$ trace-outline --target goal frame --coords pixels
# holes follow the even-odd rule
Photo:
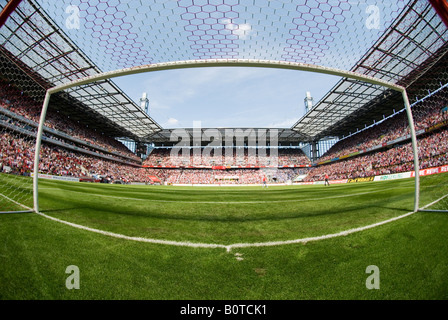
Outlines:
[[[64,90],[85,84],[107,79],[123,76],[158,71],[178,69],[206,67],[250,67],[267,68],[286,69],[333,75],[363,81],[368,83],[385,87],[401,93],[404,103],[408,119],[412,144],[414,163],[415,179],[414,202],[414,212],[419,211],[420,186],[419,171],[419,162],[416,133],[408,95],[405,87],[373,77],[355,72],[322,66],[317,65],[293,62],[270,60],[244,59],[205,59],[201,60],[192,60],[169,62],[165,62],[119,69],[101,73],[76,80],[60,85],[49,88],[46,92],[41,112],[36,140],[33,176],[33,211],[39,213],[39,205],[38,188],[40,151],[44,124],[51,95]]]

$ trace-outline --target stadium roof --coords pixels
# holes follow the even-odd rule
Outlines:
[[[195,142],[196,137],[202,137],[201,142],[201,146],[213,146],[220,143],[224,146],[229,146],[236,139],[244,139],[246,146],[250,145],[249,136],[252,142],[256,142],[263,146],[272,143],[280,145],[287,145],[292,142],[296,143],[300,141],[308,141],[309,138],[296,131],[286,128],[184,128],[180,129],[165,129],[156,133],[148,138],[148,142],[151,141],[157,146],[168,146],[177,145],[182,142],[182,138],[190,142]],[[241,146],[243,143],[233,145]],[[227,144],[226,141],[232,141]]]
[[[358,62],[351,70],[408,87],[412,84],[448,52],[448,30],[428,1],[425,5],[420,1],[412,1],[396,19],[383,35]],[[343,78],[302,118],[294,125],[293,129],[318,139],[329,135],[340,136],[345,132],[354,132],[365,125],[367,120],[370,125],[374,120],[391,113],[393,109],[398,110],[404,108],[401,96],[380,86],[350,79]],[[365,113],[361,122],[359,118],[360,113]]]
[[[219,59],[247,59],[295,62],[353,71],[404,86],[411,85],[446,53],[448,36],[446,27],[428,2],[423,0],[373,1],[368,4],[348,1],[246,0],[154,0],[143,3],[134,0],[124,1],[73,1],[23,0],[0,31],[0,46],[43,79],[36,79],[45,89],[101,73],[123,68],[179,61]],[[361,121],[374,119],[396,107],[389,104],[379,106],[386,100],[399,102],[399,97],[388,89],[356,80],[344,78],[301,119],[290,129],[282,129],[283,138],[314,140],[333,135],[340,136],[362,125]],[[65,90],[65,94],[98,113],[138,139],[151,139],[158,141],[168,138],[172,131],[164,130],[110,80],[96,82]]]
[[[99,69],[66,35],[42,9],[35,1],[24,1],[16,9],[2,28],[0,34],[0,46],[3,51],[8,51],[8,57],[14,60],[16,65],[21,64],[27,66],[26,74],[34,73],[34,79],[45,89],[77,79],[101,73]],[[107,119],[114,125],[121,127],[123,134],[131,135],[134,139],[140,139],[162,128],[150,117],[118,87],[109,79],[65,90],[65,96],[80,103],[98,114],[98,118]],[[93,114],[86,114],[86,119]]]

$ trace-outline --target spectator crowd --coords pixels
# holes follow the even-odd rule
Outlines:
[[[149,166],[206,166],[210,167],[215,166],[236,166],[247,167],[252,166],[293,165],[304,166],[311,165],[311,161],[301,149],[297,148],[272,148],[260,149],[244,147],[222,147],[213,149],[209,147],[201,148],[185,148],[185,151],[181,148],[168,148],[155,148],[142,164]]]
[[[402,112],[376,125],[348,138],[338,142],[318,161],[325,161],[378,146],[376,150],[362,154],[358,156],[332,162],[313,168],[303,181],[322,181],[326,173],[333,180],[365,177],[409,171],[414,170],[412,143],[409,136],[409,127],[406,113]],[[445,89],[422,102],[412,108],[416,132],[420,134],[417,139],[420,169],[439,166],[448,164],[448,131],[446,123],[448,119],[446,109],[448,105],[447,90]],[[389,146],[384,145],[401,137],[409,137],[405,141]],[[438,129],[432,130],[436,125],[440,125]]]
[[[152,183],[150,176],[155,176],[167,184],[259,184],[265,176],[270,183],[282,183],[289,182],[299,175],[307,175],[303,181],[321,181],[327,174],[330,180],[365,177],[413,170],[413,157],[411,141],[407,139],[390,146],[384,144],[409,135],[406,113],[402,112],[374,126],[336,143],[319,161],[325,161],[378,146],[374,151],[363,153],[357,156],[312,167],[309,159],[300,148],[282,148],[262,150],[252,150],[248,148],[217,149],[199,150],[189,149],[185,158],[179,151],[175,157],[171,148],[155,148],[144,162],[118,141],[99,133],[55,112],[49,112],[46,123],[47,127],[88,143],[87,146],[67,139],[56,133],[46,132],[46,137],[104,155],[110,152],[135,161],[131,164],[108,159],[43,141],[39,166],[39,173],[77,177],[100,177],[112,181]],[[4,125],[0,126],[0,172],[24,175],[30,174],[33,170],[35,139],[29,135],[19,134],[20,130],[12,130],[9,126],[25,129],[35,134],[40,115],[40,105],[0,79],[0,107],[13,113],[18,117],[8,117],[6,112],[0,114],[0,120]],[[448,101],[445,97],[447,93],[443,91],[413,108],[416,131],[421,131],[418,140],[420,167],[425,168],[448,164],[448,136],[446,108]],[[251,168],[251,166],[269,166],[274,164],[277,168]],[[206,168],[184,168],[188,166],[206,166]],[[147,168],[143,166],[161,166],[165,168]],[[302,166],[311,168],[293,168],[293,166]],[[228,169],[227,166],[241,167]],[[30,121],[20,121],[21,117]],[[200,156],[194,156],[197,150]],[[435,125],[441,125],[437,128],[432,129]],[[213,166],[224,166],[218,169]]]
[[[130,150],[117,140],[98,132],[94,129],[89,128],[85,125],[66,116],[62,116],[59,112],[50,112],[50,109],[46,116],[45,127],[55,130],[71,137],[76,138],[88,145],[93,149],[99,150],[103,150],[110,153],[114,153],[141,163],[141,159],[133,153]],[[37,128],[37,124],[39,123],[42,106],[21,92],[11,85],[5,82],[0,79],[0,107],[12,112],[17,115],[33,122],[32,127]]]

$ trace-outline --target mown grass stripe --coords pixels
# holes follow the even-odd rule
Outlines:
[[[76,193],[87,194],[90,196],[94,196],[126,200],[148,201],[153,202],[176,203],[199,204],[246,204],[269,203],[299,202],[310,201],[320,201],[324,200],[342,198],[351,197],[369,194],[380,192],[386,192],[392,189],[384,190],[382,187],[381,189],[372,191],[350,194],[341,195],[317,198],[317,197],[312,198],[300,199],[271,200],[249,201],[191,201],[173,200],[151,199],[146,199],[129,197],[125,197],[110,195],[88,193],[80,191],[70,190],[64,190],[65,193],[66,191]],[[412,187],[399,187],[400,189],[405,188],[414,188]]]

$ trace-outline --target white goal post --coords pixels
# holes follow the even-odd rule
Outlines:
[[[38,182],[39,156],[41,145],[41,141],[46,114],[51,95],[58,92],[77,86],[116,77],[141,73],[176,69],[206,67],[252,67],[267,68],[288,69],[300,71],[304,71],[339,76],[362,81],[372,84],[382,86],[400,92],[402,95],[408,119],[412,144],[415,176],[415,188],[414,211],[419,211],[419,191],[420,187],[419,174],[419,161],[416,135],[412,113],[409,101],[405,87],[400,86],[386,81],[354,72],[310,64],[282,61],[247,59],[205,59],[203,60],[193,60],[158,63],[127,68],[102,73],[77,80],[61,85],[56,86],[47,90],[41,113],[36,141],[34,165],[33,188],[33,195],[34,211],[39,213]]]

